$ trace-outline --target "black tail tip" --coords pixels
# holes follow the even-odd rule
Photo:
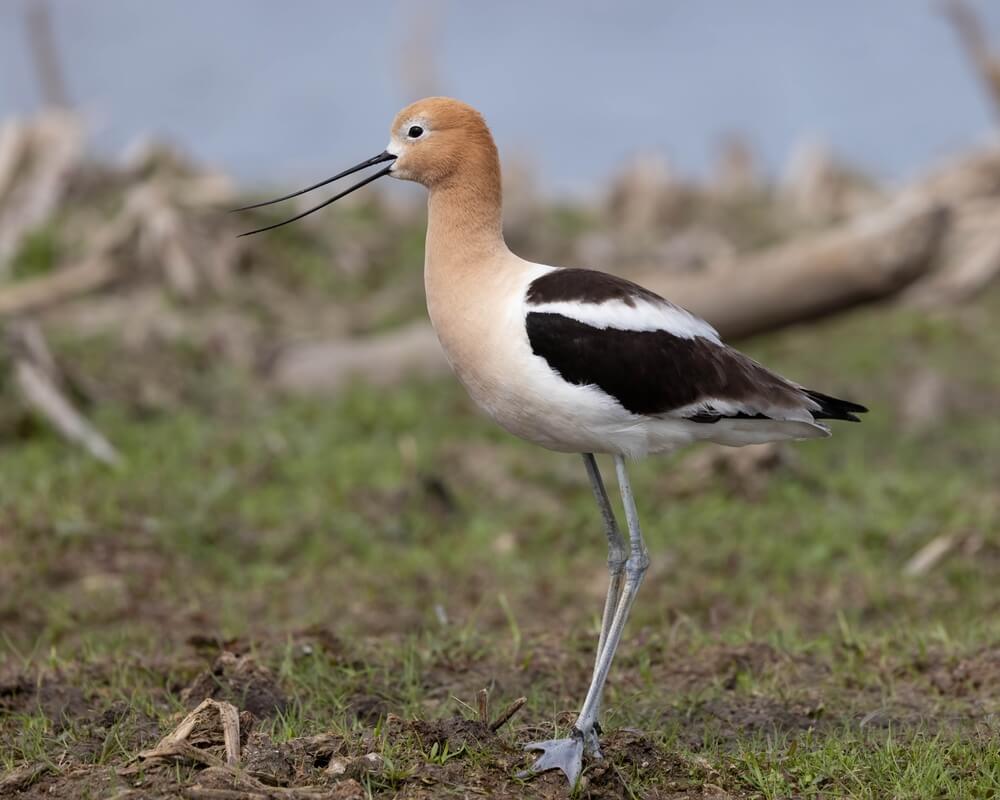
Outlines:
[[[868,408],[863,405],[850,401],[837,398],[812,390],[804,390],[806,395],[819,405],[819,409],[811,412],[814,419],[830,419],[860,422],[856,414],[868,412]]]

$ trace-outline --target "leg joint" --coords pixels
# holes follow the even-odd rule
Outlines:
[[[624,569],[627,563],[627,557],[623,547],[611,547],[608,554],[607,563],[609,571],[613,574],[620,574]]]
[[[642,577],[647,570],[650,562],[647,552],[643,549],[632,553],[626,562],[625,567],[626,574],[630,578],[638,579]]]

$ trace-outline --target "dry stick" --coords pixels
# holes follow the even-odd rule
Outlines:
[[[1000,115],[1000,58],[990,49],[980,20],[969,5],[962,0],[949,0],[944,3],[943,10],[955,29],[970,61],[977,72],[981,81],[987,90],[992,102],[994,113]]]
[[[293,787],[282,787],[266,785],[249,775],[231,767],[211,767],[202,774],[206,776],[213,772],[220,777],[231,781],[235,789],[217,789],[196,784],[186,791],[187,796],[211,798],[215,797],[226,798],[234,796],[247,797],[285,798],[289,800],[319,800],[330,797],[329,790],[315,786]],[[229,792],[239,792],[235,795],[225,793]],[[223,794],[212,794],[212,792],[223,792]]]
[[[198,721],[201,712],[212,704],[212,700],[206,699],[187,715],[170,733],[163,737],[155,747],[138,753],[134,760],[140,761],[157,758],[165,757],[165,754],[174,755],[172,749],[175,744],[186,740],[193,730]]]
[[[904,567],[903,573],[911,577],[918,577],[927,573],[937,565],[953,548],[957,542],[957,537],[950,534],[943,534],[935,537],[918,550],[909,560]]]
[[[56,386],[51,377],[35,364],[23,357],[15,360],[15,379],[25,401],[55,428],[66,439],[83,447],[96,459],[110,465],[116,465],[120,460],[117,452],[104,436],[87,420],[74,407]]]
[[[195,747],[186,741],[176,741],[157,748],[153,751],[146,751],[140,755],[146,760],[176,758],[182,758],[207,767],[213,767],[221,769],[228,769],[227,765],[220,759],[205,749]]]
[[[59,108],[70,108],[70,103],[52,24],[50,10],[46,0],[32,0],[28,8],[25,21],[29,46],[37,75],[43,101],[46,105]]]
[[[357,376],[376,385],[386,386],[393,385],[405,378],[416,375],[429,377],[443,373],[448,368],[433,329],[424,322],[382,334],[356,339],[311,342],[290,346],[278,354],[271,368],[271,378],[278,387],[290,391],[337,391]]]
[[[25,163],[28,151],[29,137],[25,124],[15,119],[10,119],[0,129],[0,199],[5,199],[21,172],[21,166]]]
[[[110,282],[119,273],[116,264],[109,257],[95,257],[76,265],[60,269],[43,277],[17,283],[0,292],[0,316],[11,316],[34,312],[97,289]]]
[[[489,694],[488,689],[484,688],[479,691],[477,696],[478,706],[478,714],[480,722],[488,725],[489,719]]]
[[[307,799],[325,796],[319,787],[302,787],[288,788],[268,786],[239,769],[240,751],[239,715],[237,709],[230,703],[209,698],[203,701],[179,723],[177,727],[160,741],[156,747],[139,753],[132,764],[119,771],[122,775],[138,771],[140,762],[161,759],[183,758],[211,769],[220,770],[238,786],[239,790],[214,789],[197,785],[185,791],[186,796],[208,798],[249,797],[278,797]],[[187,740],[207,709],[213,708],[218,712],[223,729],[227,758],[225,763],[206,749],[194,747]]]
[[[191,800],[256,800],[260,798],[263,800],[267,800],[269,795],[241,790],[223,789],[203,787],[199,785],[197,785],[182,790],[182,796]]]
[[[185,757],[206,766],[221,767],[232,767],[239,763],[240,752],[239,739],[239,718],[237,709],[229,703],[208,698],[204,700],[180,722],[176,728],[162,739],[154,748],[140,752],[136,757],[136,761],[178,757]],[[227,764],[207,751],[190,745],[187,740],[202,716],[204,711],[213,707],[220,715],[227,754]]]
[[[492,732],[496,732],[505,724],[527,703],[527,697],[519,697],[507,706],[493,722],[489,727]]]
[[[228,703],[215,703],[222,721],[227,765],[236,767],[241,759],[239,714],[235,706]]]
[[[55,381],[59,380],[60,371],[49,347],[42,330],[36,321],[26,319],[18,319],[9,323],[7,327],[8,338],[15,351],[23,353],[23,356],[32,362]]]
[[[98,232],[93,241],[91,254],[81,262],[31,280],[20,281],[0,292],[0,317],[22,315],[35,312],[102,287],[114,279],[123,267],[113,256],[114,251],[124,243],[136,228],[136,220],[133,214],[126,212]]]
[[[0,275],[7,274],[10,259],[18,249],[25,234],[49,220],[62,200],[73,177],[77,173],[83,153],[83,131],[80,119],[63,112],[48,112],[29,124],[8,123],[0,132]]]

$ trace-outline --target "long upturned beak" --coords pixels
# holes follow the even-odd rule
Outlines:
[[[252,209],[280,202],[314,190],[371,166],[388,161],[393,161],[398,157],[384,150],[383,152],[327,179],[308,187],[281,197],[233,209],[234,212]],[[274,229],[298,220],[326,206],[383,176],[388,175],[392,169],[392,164],[372,174],[356,184],[328,199],[322,203],[284,221],[246,232],[238,236],[246,236]]]

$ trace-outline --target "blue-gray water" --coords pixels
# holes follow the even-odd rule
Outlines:
[[[904,177],[942,155],[980,140],[992,130],[991,110],[937,4],[920,0],[698,0],[662,2],[509,1],[333,2],[321,0],[50,0],[71,96],[92,118],[98,148],[113,152],[144,132],[166,135],[200,158],[220,165],[247,180],[288,183],[318,178],[382,149],[392,114],[409,99],[403,63],[425,13],[438,22],[427,26],[438,77],[437,88],[482,108],[504,150],[530,154],[546,190],[587,190],[637,151],[660,150],[685,172],[705,172],[721,137],[732,130],[745,133],[769,169],[778,170],[796,143],[807,137],[826,139],[839,153],[885,178]],[[37,108],[38,96],[25,45],[23,0],[1,0],[0,5],[0,117]],[[1000,44],[1000,3],[975,2]]]

